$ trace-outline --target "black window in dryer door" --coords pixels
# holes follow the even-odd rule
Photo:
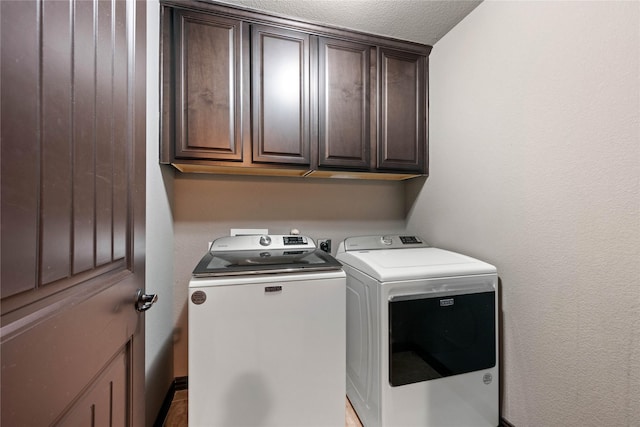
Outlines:
[[[495,304],[495,291],[456,295],[440,295],[436,297],[428,294],[391,297],[389,303],[389,381],[392,387],[451,376],[493,367],[496,363]]]

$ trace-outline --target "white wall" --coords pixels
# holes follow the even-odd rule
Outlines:
[[[478,257],[497,265],[502,284],[504,346],[503,417],[517,426],[639,426],[640,418],[640,2],[502,2],[486,1],[435,45],[430,60],[430,136],[431,174],[424,187],[410,187],[408,228],[426,237],[433,244]]]
[[[169,168],[159,166],[159,58],[159,2],[156,0],[147,2],[147,150],[146,225],[146,292],[159,294],[158,302],[145,315],[145,345],[146,405],[147,425],[152,425],[173,379],[173,346],[172,337],[174,325],[173,312],[173,266],[174,252],[173,221],[171,209],[173,198],[173,171]]]

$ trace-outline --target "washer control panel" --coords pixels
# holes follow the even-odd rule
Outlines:
[[[249,235],[227,236],[215,239],[210,248],[211,252],[222,251],[262,250],[265,249],[271,250],[284,249],[316,249],[313,239],[306,236],[296,235],[268,235]]]

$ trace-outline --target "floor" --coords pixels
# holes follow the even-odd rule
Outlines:
[[[188,411],[188,390],[180,390],[175,392],[174,398],[165,422],[164,427],[187,427]],[[345,427],[362,427],[362,425],[351,405],[347,398],[345,400],[346,412],[345,423]]]

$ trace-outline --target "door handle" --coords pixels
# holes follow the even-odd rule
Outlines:
[[[158,294],[145,294],[142,289],[137,289],[136,301],[135,305],[138,312],[143,312],[151,308],[154,303],[158,300]]]

